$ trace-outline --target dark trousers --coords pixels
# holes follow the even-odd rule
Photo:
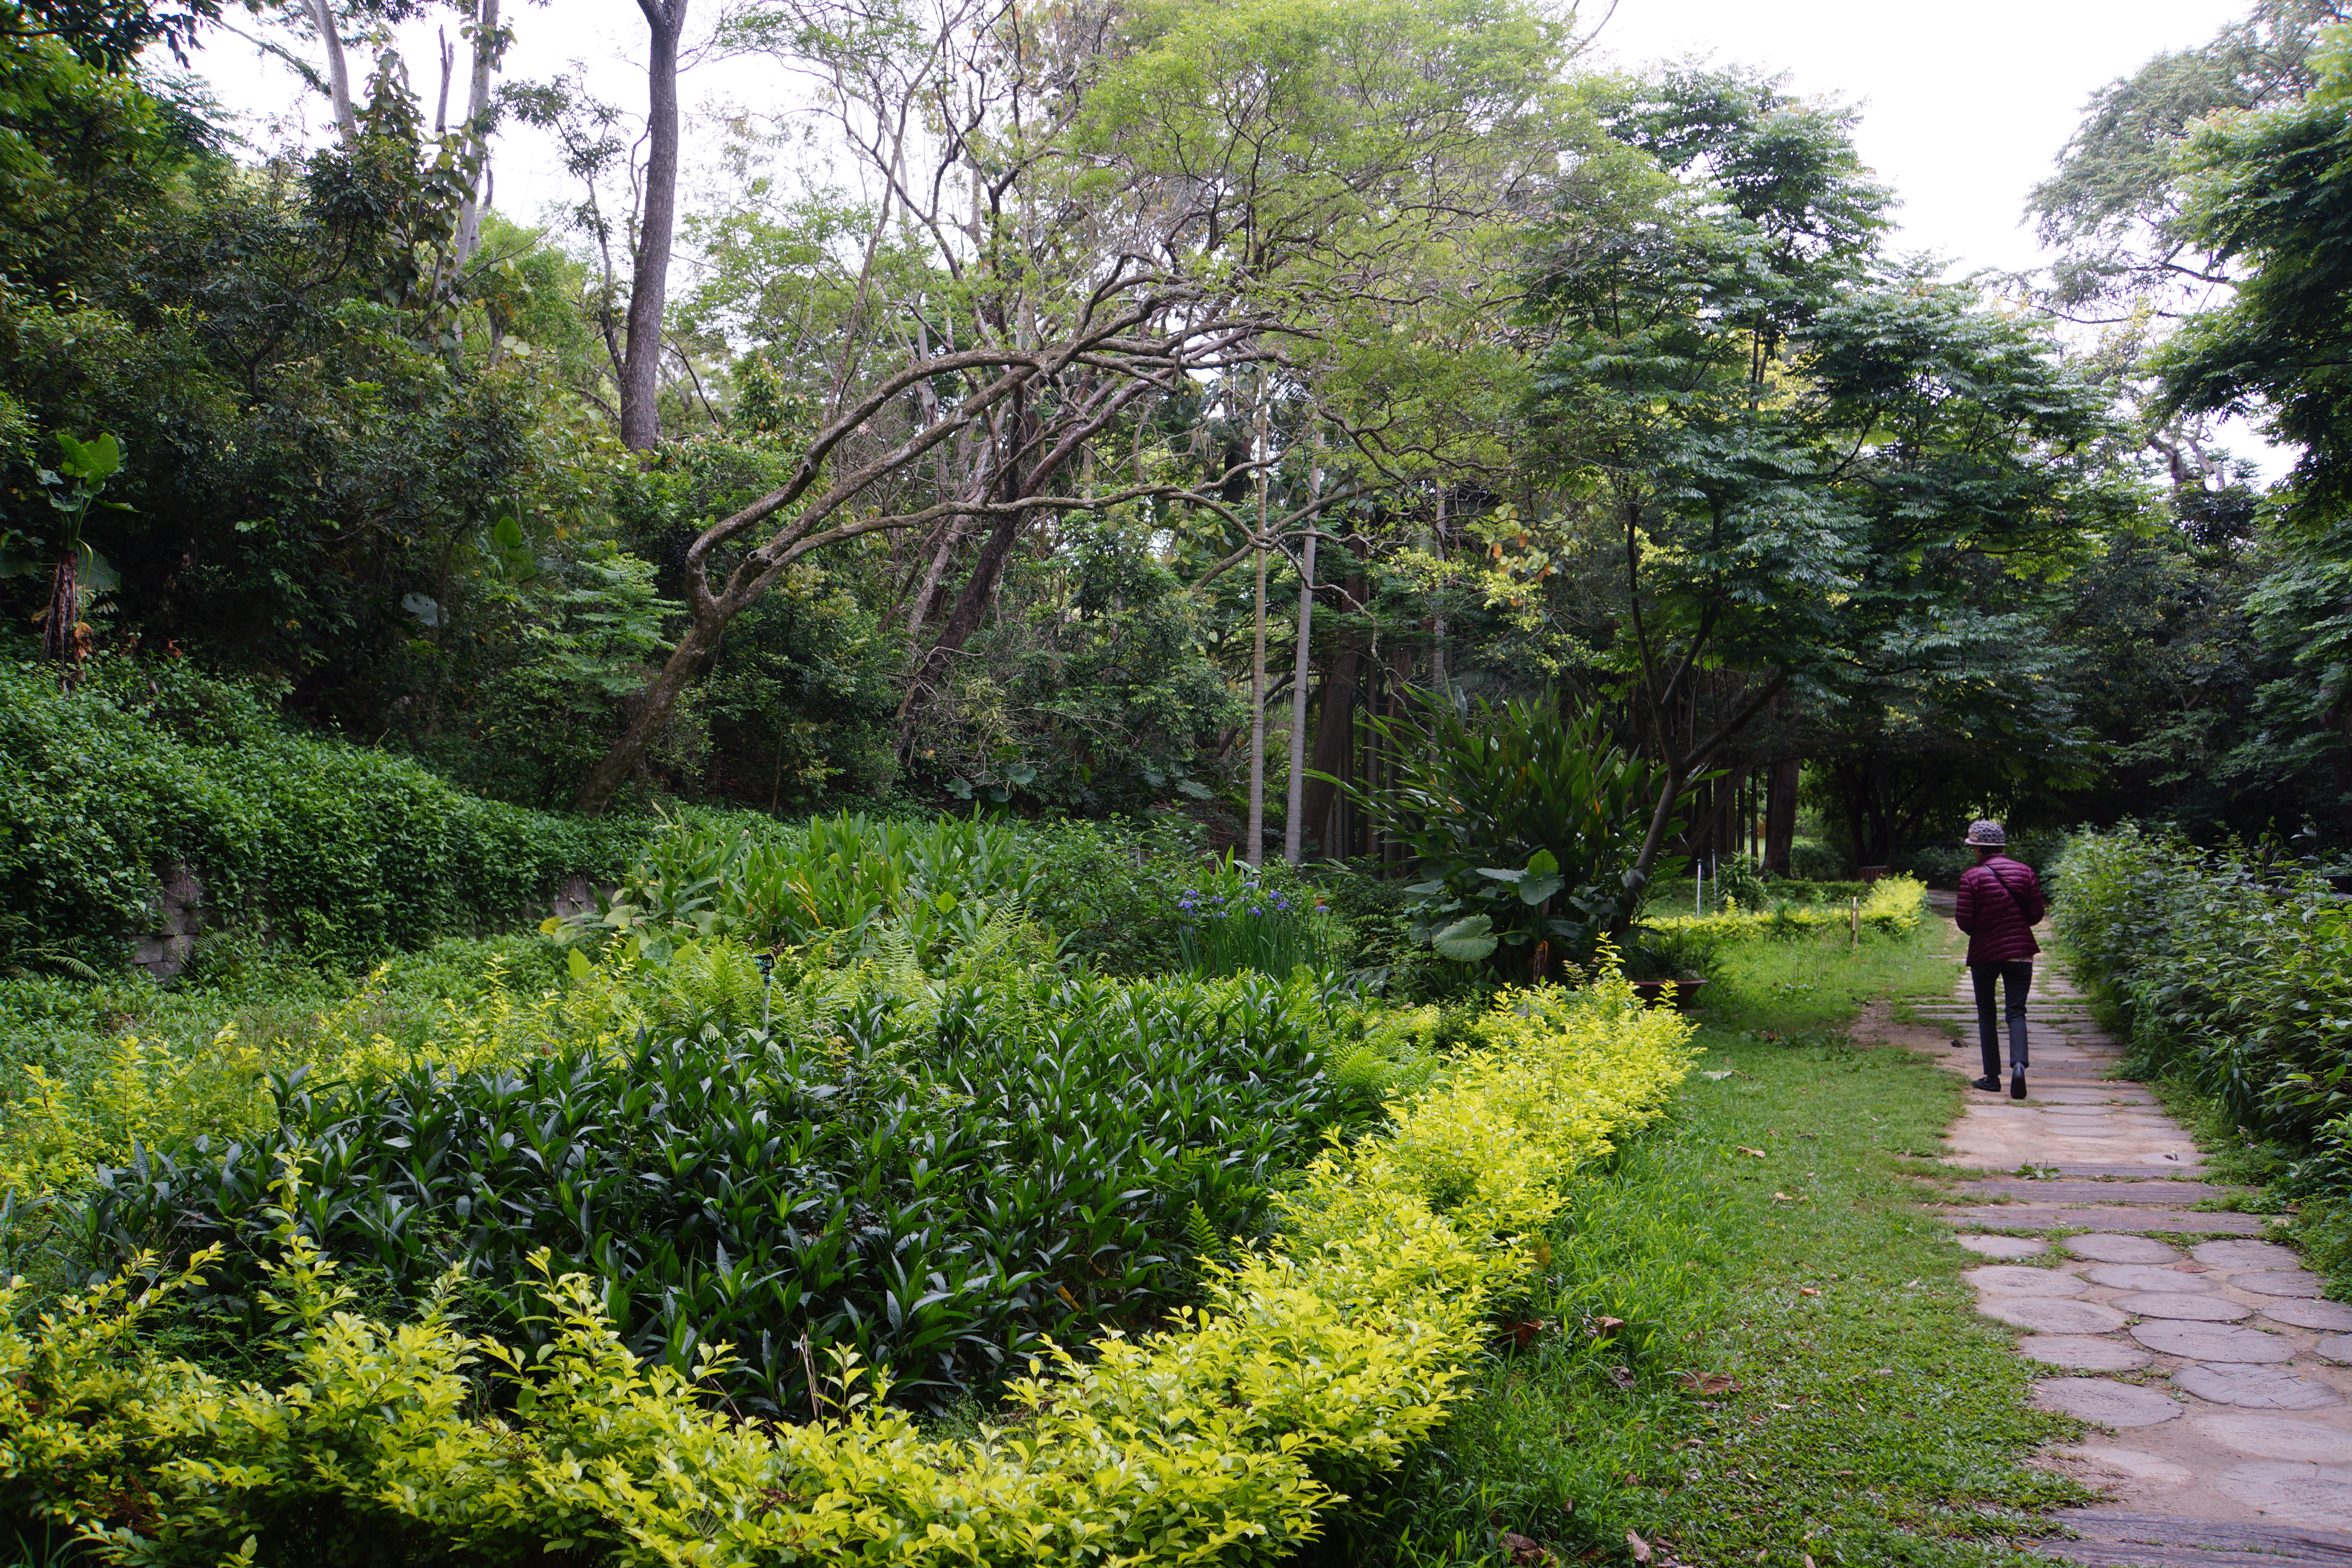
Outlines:
[[[2000,1075],[2000,1034],[1996,1017],[1996,991],[2005,981],[2011,1072],[2021,1074],[2028,1067],[2027,996],[2034,969],[2032,961],[2016,961],[2000,963],[1969,965],[1975,990],[1985,1076],[1997,1078]]]

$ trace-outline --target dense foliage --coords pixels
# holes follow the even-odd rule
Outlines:
[[[2056,866],[2053,924],[2081,965],[2078,972],[2126,1021],[2137,1058],[2149,1073],[2177,1075],[2222,1105],[2238,1125],[2267,1135],[2309,1155],[2301,1179],[2312,1189],[2352,1195],[2352,908],[2329,879],[2283,854],[2234,848],[2207,852],[2165,831],[2126,825],[2110,833],[2078,836]]]
[[[352,957],[512,920],[551,899],[567,876],[612,877],[647,832],[642,820],[590,821],[509,806],[466,794],[411,760],[290,729],[248,689],[200,677],[179,664],[107,659],[73,690],[60,691],[52,672],[26,663],[0,664],[0,955],[22,962],[62,954],[104,968],[121,962],[123,937],[158,929],[160,879],[175,863],[197,869],[213,923],[255,925],[314,953]]]
[[[159,1345],[169,1294],[189,1288],[212,1258],[154,1283],[132,1271],[22,1326],[13,1311],[0,1329],[0,1421],[15,1436],[0,1456],[0,1498],[14,1519],[86,1531],[152,1563],[215,1563],[226,1553],[310,1554],[362,1563],[541,1561],[551,1548],[602,1563],[670,1563],[700,1555],[1013,1564],[1104,1552],[1189,1563],[1270,1561],[1305,1538],[1335,1492],[1389,1468],[1452,1405],[1484,1310],[1522,1280],[1533,1260],[1517,1237],[1562,1211],[1565,1182],[1657,1112],[1689,1065],[1688,1026],[1612,982],[1573,997],[1556,991],[1506,994],[1447,1081],[1400,1102],[1391,1130],[1322,1155],[1284,1203],[1284,1235],[1217,1277],[1208,1308],[1155,1333],[1098,1342],[1090,1363],[1060,1355],[1011,1389],[1019,1424],[962,1441],[925,1439],[846,1356],[833,1365],[821,1421],[765,1428],[700,1404],[691,1377],[629,1356],[588,1279],[541,1279],[548,1338],[537,1352],[464,1331],[444,1310],[399,1327],[363,1315],[290,1218],[301,1197],[291,1178],[276,1194],[287,1215],[258,1303],[271,1329],[257,1350],[262,1374],[237,1390]]]
[[[793,1026],[772,1033],[724,1021],[452,1072],[427,1061],[352,1084],[277,1083],[275,1124],[248,1138],[142,1153],[126,1168],[103,1172],[84,1212],[64,1222],[83,1264],[109,1270],[137,1256],[226,1244],[203,1296],[257,1327],[260,1271],[280,1218],[271,1187],[282,1167],[302,1172],[296,1221],[325,1249],[413,1296],[457,1279],[471,1318],[532,1340],[530,1258],[544,1252],[556,1272],[589,1274],[621,1340],[638,1356],[688,1372],[707,1342],[728,1341],[740,1359],[721,1385],[745,1410],[809,1413],[811,1354],[853,1348],[913,1399],[937,1404],[992,1383],[1054,1339],[1153,1323],[1189,1291],[1196,1253],[1260,1230],[1276,1181],[1365,1105],[1324,1071],[1338,1022],[1309,987],[1118,984],[1013,975],[926,994],[782,999]]]

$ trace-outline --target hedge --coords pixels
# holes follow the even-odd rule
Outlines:
[[[2223,1104],[2237,1121],[2306,1154],[2295,1184],[2307,1192],[2351,1193],[2352,1072],[2352,904],[2309,867],[2238,848],[2202,851],[2175,834],[2127,824],[2110,832],[2078,835],[2056,865],[2053,927],[2073,953],[2077,976],[2126,1031],[2140,1073],[2177,1077]]]
[[[104,966],[121,961],[123,939],[152,928],[160,873],[175,861],[196,868],[215,914],[266,921],[272,933],[320,955],[351,959],[509,921],[575,872],[612,878],[647,836],[644,819],[593,819],[534,811],[470,796],[410,760],[339,741],[291,733],[251,691],[168,663],[100,659],[78,689],[60,691],[53,666],[0,663],[0,960],[62,953]]]
[[[1729,901],[1723,911],[1704,915],[1644,915],[1642,924],[1656,931],[1686,933],[1703,940],[1731,940],[1757,936],[1790,936],[1832,930],[1846,931],[1855,915],[1852,906],[1780,903],[1769,909],[1747,910]],[[1902,876],[1882,879],[1867,886],[1867,894],[1860,899],[1859,920],[1863,929],[1888,935],[1904,935],[1916,929],[1923,916],[1925,885],[1911,877]]]
[[[189,1280],[127,1272],[23,1325],[13,1310],[0,1319],[0,1507],[100,1542],[111,1561],[167,1564],[306,1560],[665,1564],[856,1561],[871,1564],[1197,1563],[1274,1561],[1314,1534],[1318,1512],[1423,1439],[1457,1399],[1487,1310],[1528,1278],[1533,1253],[1520,1240],[1559,1214],[1577,1170],[1661,1111],[1693,1057],[1689,1025],[1612,976],[1582,992],[1507,992],[1439,1083],[1395,1101],[1387,1131],[1326,1152],[1285,1198],[1286,1233],[1273,1247],[1241,1252],[1213,1279],[1208,1302],[1168,1330],[1034,1360],[993,1422],[959,1441],[927,1437],[848,1357],[831,1364],[827,1419],[800,1426],[752,1423],[698,1399],[694,1377],[629,1355],[584,1277],[543,1279],[553,1340],[535,1355],[466,1333],[445,1313],[395,1327],[361,1313],[309,1238],[288,1223],[265,1306],[277,1321],[275,1372],[235,1385],[157,1347],[168,1297]],[[294,1171],[282,1206],[300,1212]]]

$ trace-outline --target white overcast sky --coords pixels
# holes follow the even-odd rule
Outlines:
[[[1903,248],[1936,250],[1965,270],[2031,266],[2038,253],[2020,220],[2025,193],[2046,174],[2092,91],[2157,53],[2201,42],[2247,8],[2244,0],[1978,0],[1963,6],[1890,4],[1885,0],[1622,0],[1595,42],[1595,51],[1628,68],[1694,56],[1787,72],[1794,90],[1860,104],[1860,150],[1900,195]],[[554,0],[509,7],[518,42],[508,62],[509,79],[550,76],[581,60],[599,94],[630,110],[642,109],[644,27],[633,0]],[[293,74],[235,37],[216,33],[197,61],[228,107],[256,118],[248,133],[266,142],[259,121],[296,110],[299,92]],[[550,150],[527,131],[508,138],[497,159],[499,205],[521,218],[566,193]],[[687,78],[688,103],[719,98],[756,105],[787,85],[751,66],[726,64]],[[430,27],[413,28],[408,58],[420,92],[431,92]],[[304,116],[314,133],[326,117],[315,102]],[[1606,0],[1588,0],[1584,19],[1597,19]],[[716,15],[714,0],[698,0],[697,10]]]
[[[2024,269],[2042,258],[2021,208],[2030,187],[2047,174],[2092,92],[2159,52],[2200,44],[2248,8],[2246,0],[1975,0],[1967,5],[1894,5],[1885,0],[1622,0],[1592,46],[1599,59],[1629,68],[1697,58],[1786,72],[1792,90],[1859,105],[1859,150],[1900,197],[1898,249],[1936,253],[1958,275],[1982,268]],[[551,77],[579,61],[597,95],[638,112],[644,102],[644,26],[633,0],[509,0],[517,40],[506,64],[509,80]],[[249,116],[247,133],[263,145],[274,139],[265,122],[295,121],[314,140],[326,119],[320,103],[302,104],[296,78],[236,37],[216,32],[196,61],[227,107]],[[520,127],[494,153],[497,205],[525,221],[572,194],[548,143]],[[777,95],[798,90],[770,69],[739,62],[708,68],[687,78],[685,101],[784,110]],[[429,98],[433,84],[432,26],[403,29],[416,89]],[[1607,0],[1586,0],[1584,25],[1599,19]],[[695,0],[703,22],[719,9],[717,0]],[[2263,454],[2273,475],[2284,468],[2279,454]],[[2231,432],[2249,456],[2255,441]]]

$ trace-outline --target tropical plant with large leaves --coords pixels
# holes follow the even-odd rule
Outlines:
[[[1619,745],[1596,714],[1568,717],[1553,700],[1459,704],[1423,695],[1400,713],[1368,721],[1382,750],[1394,759],[1393,780],[1378,787],[1331,779],[1387,835],[1409,847],[1422,879],[1412,885],[1413,935],[1444,958],[1541,977],[1559,963],[1587,960],[1602,938],[1622,938],[1628,924],[1626,889],[1643,850],[1663,770]],[[1655,869],[1669,876],[1681,868],[1678,860]]]

